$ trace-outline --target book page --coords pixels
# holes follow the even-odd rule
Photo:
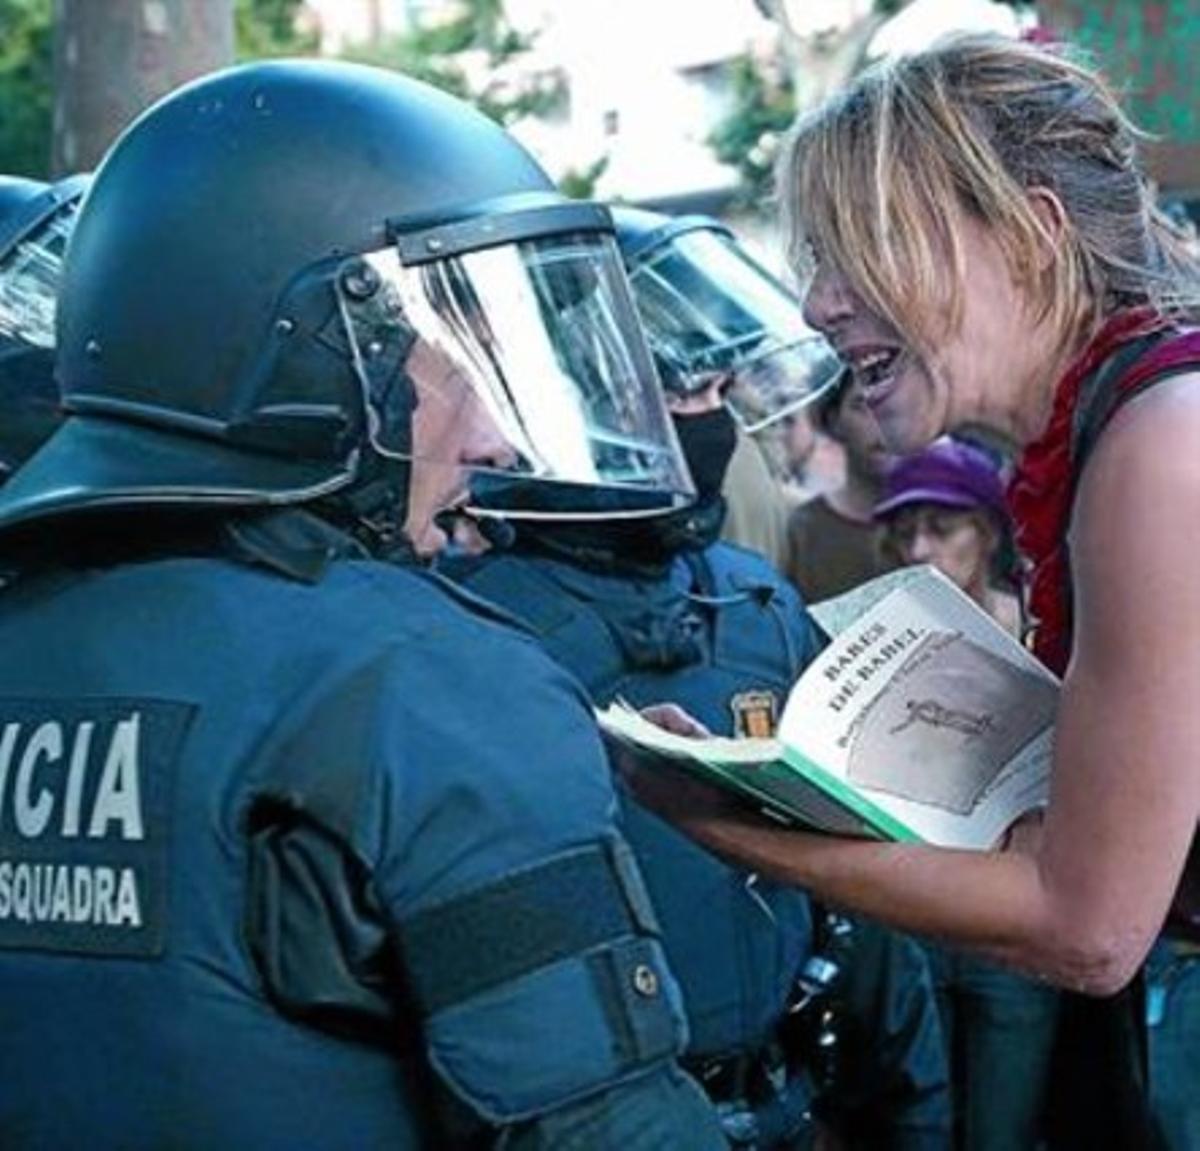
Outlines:
[[[933,569],[924,564],[899,568],[870,580],[842,594],[809,606],[809,612],[829,638],[835,637],[844,631],[868,611],[894,591],[926,578]]]
[[[953,584],[925,567],[858,616],[808,668],[790,696],[778,730],[788,763],[819,780],[833,795],[861,812],[874,813],[879,826],[895,838],[915,837],[948,847],[989,847],[1018,815],[1046,799],[1058,689],[1056,679]]]

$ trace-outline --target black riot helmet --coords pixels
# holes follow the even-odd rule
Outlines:
[[[704,391],[719,380],[725,388],[726,404],[747,431],[757,432],[811,402],[836,376],[837,360],[829,344],[803,321],[799,299],[747,252],[726,226],[706,216],[673,217],[641,209],[613,206],[614,221],[640,315],[657,362],[664,387],[682,394]]]
[[[55,431],[60,421],[58,390],[53,377],[54,315],[66,244],[89,178],[85,175],[67,178],[52,185],[18,178],[0,177],[0,484],[6,481]]]
[[[502,509],[512,490],[554,488],[556,499],[616,504],[638,514],[686,500],[687,475],[653,378],[605,208],[565,201],[533,159],[498,126],[455,98],[391,72],[329,61],[273,61],[220,72],[180,89],[146,112],[122,136],[96,173],[70,243],[58,310],[58,375],[68,419],[0,496],[0,526],[74,511],[147,504],[262,506],[316,501],[337,491],[364,521],[394,515],[423,454],[453,470],[462,460],[438,458],[437,429],[485,419],[505,449],[472,479],[480,503]]]
[[[49,185],[19,178],[0,177],[0,346],[10,341],[42,348],[53,347],[55,309],[66,245],[82,198],[91,177],[80,174]]]
[[[10,242],[9,237],[10,230],[15,232],[25,207],[47,191],[49,186],[43,182],[21,177],[0,175],[0,250],[8,248]]]
[[[0,483],[4,483],[55,431],[60,421],[58,390],[53,378],[53,350],[10,340],[0,339]]]

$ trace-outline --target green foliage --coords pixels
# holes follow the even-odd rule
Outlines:
[[[560,108],[567,94],[560,78],[503,79],[502,65],[532,48],[533,37],[520,35],[508,22],[502,0],[466,0],[459,15],[450,20],[423,26],[379,44],[358,46],[345,54],[349,58],[399,70],[475,103],[484,113],[504,125],[525,117],[550,115]],[[54,0],[0,0],[0,174],[49,178],[53,112]],[[319,48],[317,33],[298,30],[297,21],[304,0],[233,0],[238,59],[314,54]],[[471,83],[468,63],[473,55],[478,66],[473,73],[493,77],[480,87]],[[587,172],[576,175],[587,181]]]
[[[49,179],[53,104],[53,0],[0,0],[0,96],[0,174]]]
[[[609,166],[609,156],[602,156],[582,170],[572,168],[563,174],[558,183],[560,191],[569,198],[586,200],[594,198],[597,183]]]
[[[304,33],[297,31],[296,18],[304,0],[236,0],[234,12],[235,22],[236,53],[239,59],[303,55],[315,53],[318,47],[318,38],[315,32]]]
[[[0,0],[0,145],[0,173],[49,179],[53,110],[54,74],[54,0]],[[307,54],[317,49],[316,35],[297,33],[295,26],[296,16],[303,0],[236,0],[235,15],[239,58]]]
[[[428,25],[418,24],[405,34],[390,37],[374,45],[358,45],[344,53],[349,59],[397,70],[470,101],[499,124],[507,125],[528,116],[547,116],[559,108],[565,97],[565,86],[558,78],[537,78],[515,82],[493,77],[481,88],[471,86],[468,63],[473,54],[492,77],[504,64],[530,49],[535,38],[519,34],[507,21],[502,0],[466,0],[458,17]]]
[[[790,125],[796,113],[794,92],[790,77],[781,71],[778,76],[769,74],[768,69],[747,55],[732,61],[733,109],[711,132],[707,141],[719,160],[735,168],[741,177],[742,189],[739,197],[746,206],[758,206],[770,188],[775,159],[782,135]]]

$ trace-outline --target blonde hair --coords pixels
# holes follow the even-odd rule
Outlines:
[[[797,123],[781,156],[777,174],[791,265],[802,278],[814,254],[840,271],[866,303],[917,346],[927,348],[960,324],[965,266],[960,228],[963,215],[982,221],[999,243],[1017,284],[1027,292],[1035,320],[1048,320],[1065,341],[1087,332],[1116,307],[1147,302],[1168,313],[1186,313],[1200,306],[1200,267],[1188,257],[1137,165],[1137,142],[1141,136],[1100,74],[1067,49],[1051,49],[989,35],[961,35],[942,40],[926,51],[879,64],[857,77],[847,89]],[[1054,194],[1065,211],[1064,232],[1056,244],[1027,194],[1038,187]],[[1044,269],[1047,248],[1054,253],[1049,269]]]

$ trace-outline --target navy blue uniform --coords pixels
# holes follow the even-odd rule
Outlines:
[[[683,1040],[677,996],[635,866],[613,829],[614,795],[585,697],[535,644],[432,577],[373,561],[338,559],[312,584],[214,556],[165,558],[40,574],[5,590],[0,601],[0,1125],[4,1147],[286,1148],[451,1147],[483,1125],[514,1126],[512,1146],[709,1147],[721,1145],[707,1102],[670,1060]]]
[[[821,643],[797,594],[760,556],[729,544],[715,544],[701,551],[681,552],[658,573],[572,564],[533,547],[446,562],[445,571],[472,591],[515,613],[539,637],[553,656],[579,677],[597,704],[604,705],[619,697],[636,706],[670,701],[683,707],[718,735],[769,735],[779,707]],[[813,926],[807,897],[797,889],[774,886],[727,866],[624,795],[624,828],[636,851],[661,920],[670,962],[682,985],[691,1030],[690,1065],[703,1070],[739,1054],[758,1056],[774,1041],[812,947]],[[874,1062],[865,1073],[877,1090],[854,1092],[856,1111],[886,1096],[893,1146],[942,1147],[948,1127],[945,1068],[927,974],[906,940],[890,950],[873,945],[870,972],[856,962],[849,981],[883,1030],[864,1038],[870,1044],[889,1034],[887,1086]],[[877,988],[899,969],[907,981],[879,1005]],[[731,1084],[709,1083],[718,1099]]]
[[[817,640],[793,590],[784,586],[758,557],[727,545],[716,545],[699,554],[678,557],[659,578],[600,573],[544,556],[493,552],[481,560],[449,563],[446,572],[477,594],[510,611],[530,627],[557,660],[579,677],[596,703],[603,706],[619,697],[635,706],[674,701],[718,734],[735,734],[735,700],[760,708],[779,707],[795,679],[816,651]],[[672,965],[684,989],[691,1032],[690,1055],[709,1057],[762,1047],[785,1010],[812,942],[808,900],[801,892],[760,882],[723,864],[655,815],[626,798],[622,805],[625,830],[638,853],[663,928]]]

